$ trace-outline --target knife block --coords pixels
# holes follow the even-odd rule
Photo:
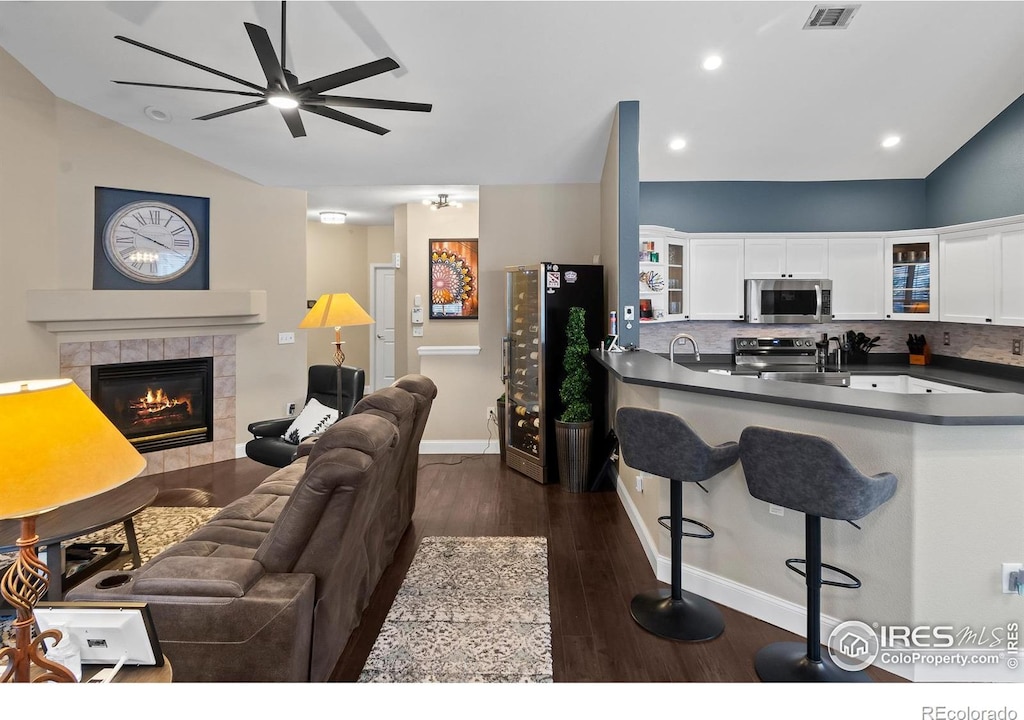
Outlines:
[[[925,344],[922,354],[917,354],[911,353],[909,356],[909,363],[912,365],[929,365],[931,362],[931,352],[929,346]]]

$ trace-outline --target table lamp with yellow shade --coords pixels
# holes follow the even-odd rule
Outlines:
[[[44,670],[31,681],[75,681],[69,669],[44,658],[42,640],[60,641],[60,631],[49,630],[32,639],[33,608],[49,587],[49,572],[36,553],[36,517],[43,513],[108,491],[133,479],[145,468],[146,460],[71,379],[0,382],[0,519],[21,519],[18,557],[3,575],[0,593],[16,609],[15,646],[0,650],[0,661],[8,661],[0,677],[0,682],[28,682],[33,663]]]
[[[324,327],[334,327],[335,337],[333,343],[335,347],[334,358],[337,370],[338,411],[342,406],[342,376],[341,367],[346,356],[342,348],[341,327],[372,324],[376,321],[355,301],[349,293],[322,294],[300,323],[298,328],[305,329]]]

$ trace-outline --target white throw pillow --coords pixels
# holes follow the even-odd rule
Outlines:
[[[309,436],[322,433],[338,420],[339,415],[337,410],[324,405],[314,398],[311,398],[300,413],[281,437],[291,443],[297,444]]]

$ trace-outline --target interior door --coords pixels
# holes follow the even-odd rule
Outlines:
[[[395,380],[395,269],[391,267],[376,267],[374,271],[374,296],[373,313],[375,321],[374,330],[375,334],[374,339],[371,375],[374,390],[390,386]]]

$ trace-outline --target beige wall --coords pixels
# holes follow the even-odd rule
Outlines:
[[[0,184],[0,271],[4,341],[0,347],[0,380],[58,374],[58,343],[130,337],[131,332],[64,332],[58,336],[24,320],[25,290],[38,288],[91,289],[95,186],[106,186],[210,197],[210,285],[213,290],[254,289],[267,291],[267,323],[241,327],[176,328],[167,335],[237,334],[237,438],[244,439],[248,422],[280,415],[285,402],[304,396],[306,344],[277,345],[277,332],[294,331],[305,311],[306,280],[306,204],[304,191],[264,187],[66,102],[56,99],[7,54],[0,50]]]
[[[436,321],[432,335],[427,330],[424,345],[467,344],[480,345],[480,356],[422,358],[422,370],[437,383],[439,390],[425,434],[426,440],[481,440],[487,438],[486,407],[493,407],[502,390],[500,342],[505,330],[505,266],[546,262],[590,264],[600,251],[600,187],[596,184],[567,184],[542,186],[485,186],[480,188],[479,215],[480,257],[480,310],[475,337],[466,330],[446,330],[454,321]],[[411,286],[419,278],[420,288],[426,288],[426,254],[422,252],[422,267],[412,270]]]
[[[307,295],[309,300],[316,300],[321,294],[347,292],[368,312],[371,306],[369,292],[367,227],[323,224],[318,221],[308,221],[306,237],[307,257]],[[364,325],[342,329],[346,365],[368,369],[370,357],[369,331]],[[308,364],[334,364],[334,328],[299,330],[306,338]]]

